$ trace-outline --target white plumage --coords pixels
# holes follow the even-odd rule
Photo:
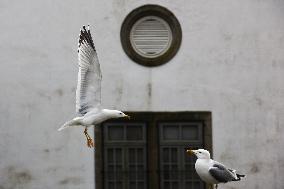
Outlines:
[[[241,180],[241,177],[245,177],[245,175],[238,174],[237,175],[236,170],[226,168],[224,165],[218,162],[211,159],[210,158],[210,154],[207,150],[201,149],[197,149],[199,150],[188,150],[186,151],[187,153],[196,155],[198,159],[197,160],[195,164],[195,168],[197,173],[202,180],[209,184],[216,184],[216,188],[217,188],[217,184],[222,183],[226,183],[232,181],[237,181]]]
[[[112,118],[126,117],[128,118],[130,117],[118,110],[114,110],[104,109],[101,108],[101,84],[102,76],[99,62],[93,41],[90,30],[88,25],[87,31],[84,25],[80,32],[78,46],[78,66],[79,66],[77,87],[76,94],[76,109],[77,117],[74,118],[66,123],[58,129],[60,131],[68,127],[73,126],[81,126],[85,127],[84,133],[85,133],[87,140],[87,145],[90,147],[94,146],[91,137],[87,134],[87,129],[89,126],[93,126],[109,119]]]

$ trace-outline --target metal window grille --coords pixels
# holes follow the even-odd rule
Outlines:
[[[187,148],[201,148],[203,145],[202,132],[202,123],[198,122],[174,122],[170,123],[159,123],[160,143],[160,182],[161,188],[166,189],[199,189],[204,188],[203,182],[199,178],[194,169],[195,158],[188,156],[185,152]]]
[[[192,156],[188,156],[185,152],[187,148],[197,148],[206,147],[210,133],[207,126],[211,123],[208,114],[201,115],[181,113],[177,114],[162,113],[152,114],[143,114],[139,117],[139,112],[134,116],[138,121],[128,121],[116,120],[104,123],[101,127],[101,132],[98,136],[102,144],[99,143],[99,148],[96,155],[100,154],[96,160],[96,169],[98,188],[113,189],[169,189],[204,189],[205,186],[196,173],[194,166],[196,158]],[[183,121],[188,119],[193,119],[193,121]]]
[[[145,123],[109,123],[104,125],[105,139],[104,137],[105,144],[105,148],[104,152],[105,160],[104,167],[105,189],[146,189],[147,185],[146,167],[146,140]]]

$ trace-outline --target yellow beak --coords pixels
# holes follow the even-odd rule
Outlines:
[[[186,152],[187,153],[190,155],[194,155],[194,151],[189,149],[187,149]]]
[[[124,117],[130,120],[132,118],[128,115],[125,115]]]

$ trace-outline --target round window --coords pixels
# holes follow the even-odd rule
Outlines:
[[[177,52],[180,46],[182,36],[181,31],[180,25],[176,18],[170,11],[163,7],[156,5],[145,5],[134,10],[126,17],[122,25],[121,32],[121,40],[123,48],[127,55],[133,60],[139,64],[146,66],[156,66],[161,65],[169,61]]]

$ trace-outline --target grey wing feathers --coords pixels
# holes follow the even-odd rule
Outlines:
[[[101,73],[100,66],[95,48],[89,28],[89,25],[87,31],[85,25],[80,31],[78,46],[78,62],[79,66],[78,79],[76,94],[76,110],[77,114],[81,115],[85,115],[89,110],[95,108],[99,108],[101,99],[101,80],[102,78]]]
[[[211,168],[210,166],[209,173],[210,173],[212,177],[214,177],[217,181],[225,183],[227,182],[236,180],[236,178],[233,173],[233,172],[227,169],[223,164],[216,162]]]

